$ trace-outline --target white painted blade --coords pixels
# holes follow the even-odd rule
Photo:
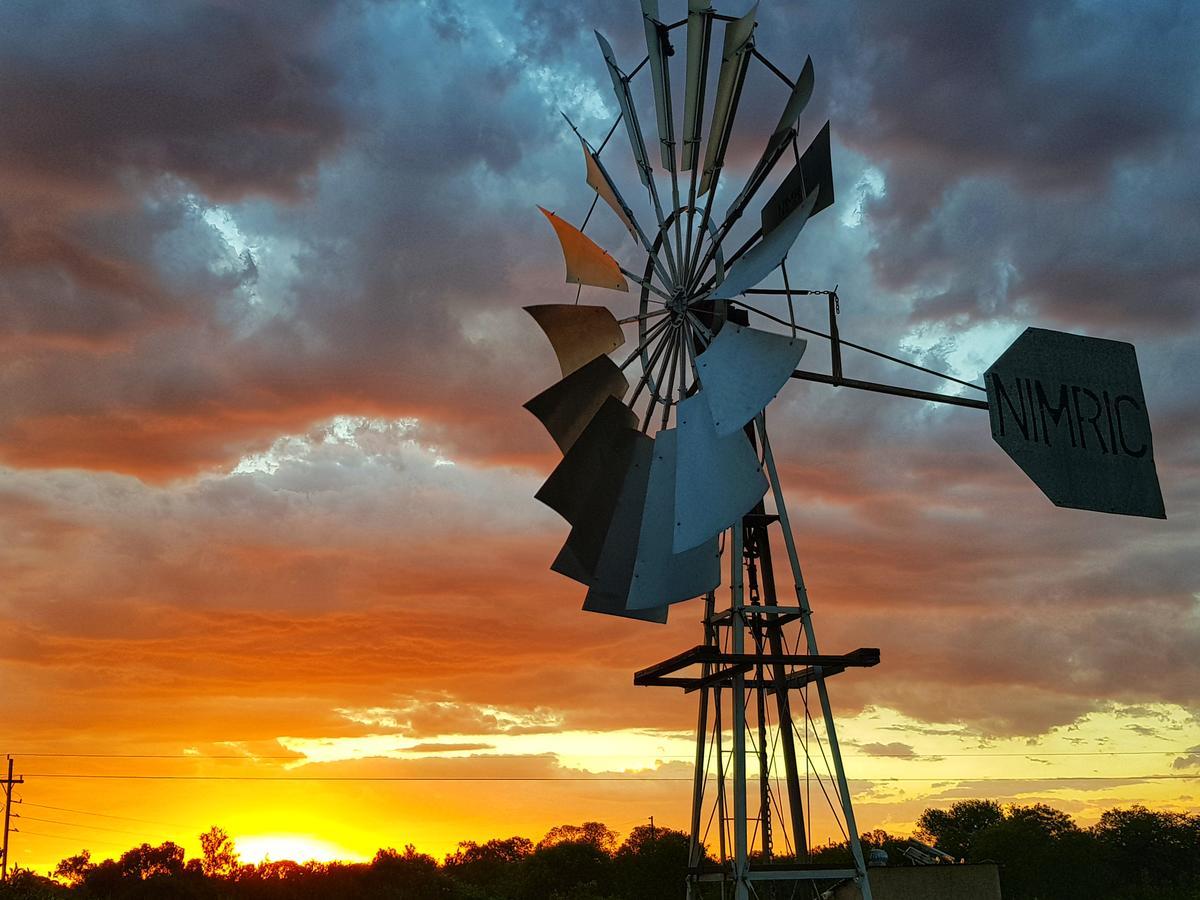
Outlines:
[[[769,485],[748,439],[741,430],[723,437],[717,434],[704,389],[677,405],[678,440],[673,551],[679,553],[703,544],[734,524],[764,496]]]
[[[715,287],[709,299],[731,299],[754,287],[783,262],[808,219],[818,196],[818,191],[813,191],[800,206],[796,207],[783,221],[727,270],[725,280]]]
[[[715,431],[721,437],[738,431],[765,408],[791,376],[806,348],[806,340],[726,322],[707,349],[697,357],[696,364],[703,391],[712,414]]]
[[[627,609],[650,609],[700,596],[717,587],[720,582],[720,557],[717,538],[713,537],[694,548],[681,553],[672,552],[673,542],[678,445],[676,429],[659,430],[654,440],[653,454],[642,516],[632,582],[628,592]]]

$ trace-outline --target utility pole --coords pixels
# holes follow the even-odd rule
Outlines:
[[[0,860],[0,882],[6,881],[9,858],[9,838],[12,801],[12,792],[15,785],[24,783],[23,777],[14,779],[13,772],[14,760],[10,754],[7,758],[7,777],[0,784],[4,785],[5,801],[2,860]]]
[[[655,838],[655,828],[654,819],[653,815],[649,815],[649,835],[652,842]]]

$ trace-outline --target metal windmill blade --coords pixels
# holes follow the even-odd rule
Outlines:
[[[813,92],[813,62],[806,60],[761,155],[719,229],[712,219],[712,205],[754,49],[757,6],[739,18],[718,16],[704,0],[689,1],[687,20],[669,26],[661,20],[658,0],[641,0],[650,95],[660,148],[661,175],[651,167],[632,79],[643,66],[623,67],[607,38],[596,35],[636,170],[655,220],[647,228],[601,158],[607,139],[596,149],[564,114],[584,153],[584,181],[637,241],[644,256],[628,268],[584,234],[591,212],[579,228],[543,208],[563,249],[567,283],[626,292],[630,282],[641,291],[637,310],[614,313],[602,306],[555,304],[528,307],[557,354],[563,377],[526,403],[565,456],[536,495],[571,524],[569,537],[550,568],[588,587],[585,610],[663,621],[667,605],[707,593],[720,583],[718,536],[759,502],[768,488],[761,461],[745,428],[761,413],[792,374],[806,347],[803,339],[730,321],[730,301],[776,270],[825,195],[829,175],[827,130],[800,161],[799,188],[772,197],[769,227],[726,268],[722,245],[735,221],[796,137],[799,119]],[[672,30],[687,24],[683,84],[682,148],[677,148],[671,89]],[[720,29],[721,53],[711,117],[704,123],[704,101],[713,32]],[[663,208],[657,177],[668,178],[673,206]],[[625,343],[633,346],[624,358],[609,359]],[[708,194],[701,210],[695,198]]]

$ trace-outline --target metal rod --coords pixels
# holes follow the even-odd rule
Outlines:
[[[653,310],[643,314],[634,315],[617,320],[618,325],[630,324],[637,321],[646,320],[667,314],[671,311],[668,308],[664,307],[659,309]]]
[[[783,664],[775,663],[772,668],[780,736],[783,747],[787,791],[794,850],[798,853],[803,848],[805,858],[809,855],[805,834],[803,798],[800,791],[787,670]],[[764,589],[764,608],[778,608],[774,571],[767,524],[757,526],[762,539],[757,541]],[[784,654],[783,626],[776,617],[766,627],[771,655],[778,656]]]
[[[668,341],[665,336],[656,346],[645,366],[643,372],[633,396],[628,404],[631,409],[634,406],[639,398],[642,391],[647,385],[652,377],[652,369],[657,362],[659,357],[662,353]]]
[[[795,83],[790,78],[777,67],[764,55],[756,47],[752,47],[751,54],[761,62],[774,74],[790,88],[795,88]]]
[[[669,361],[675,357],[675,342],[678,336],[678,330],[673,326],[669,333],[662,340],[659,345],[660,350],[665,347],[667,351],[663,355],[657,381],[652,377],[651,373],[647,372],[647,383],[650,388],[650,395],[640,430],[645,433],[649,426],[654,411],[660,399],[660,388]],[[664,408],[669,412],[669,404]]]
[[[683,334],[683,338],[680,343],[679,352],[680,363],[679,366],[679,379],[678,384],[679,396],[677,402],[681,402],[686,396],[686,371],[688,362],[686,349],[684,344],[690,344],[693,339],[691,332],[691,326],[689,321],[685,318],[682,324]]]
[[[828,296],[828,310],[830,329],[831,371],[835,379],[841,380],[843,376],[841,350],[841,344],[837,321],[837,293],[831,292]],[[792,300],[789,296],[789,308]]]
[[[626,359],[618,368],[622,371],[628,367],[634,359],[638,358],[646,347],[663,328],[670,323],[670,319],[665,319],[650,327],[646,333],[645,337],[641,343]]]
[[[789,315],[789,320],[791,327],[792,339],[796,339],[796,324],[794,307],[786,264],[786,254],[780,265],[785,287],[788,292],[787,297]],[[836,373],[840,378],[840,361],[839,367]]]
[[[671,296],[653,285],[651,281],[644,279],[621,266],[618,266],[621,272],[628,278],[641,285],[665,301],[671,301]]]
[[[594,196],[588,211],[579,229],[581,233],[584,231],[596,207],[600,195],[597,192]]]
[[[659,391],[663,396],[664,403],[660,428],[665,429],[668,425],[672,403],[670,399],[674,384],[676,368],[679,361],[678,344],[684,337],[682,320],[674,336],[675,341],[669,354],[670,360],[670,371],[665,381],[659,387]]]
[[[689,847],[689,867],[698,866],[703,858],[704,850],[700,835],[700,828],[703,811],[704,788],[706,783],[705,770],[708,701],[709,697],[709,688],[703,688],[699,693],[696,750],[694,769],[693,801]],[[713,629],[707,624],[711,618],[715,605],[715,595],[711,590],[705,597],[705,646],[713,645]],[[702,675],[708,675],[710,666],[706,663],[702,668]]]
[[[626,202],[599,159],[600,150],[594,150],[592,155],[597,167],[608,184],[618,204],[632,225],[638,239],[648,254],[660,278],[673,289],[674,283],[659,259],[636,215]],[[569,116],[560,110],[560,113],[578,139],[583,143],[586,151],[590,151],[590,144],[582,135]],[[622,119],[623,113],[619,115],[602,143],[600,149],[604,147]],[[580,231],[585,227],[600,196],[598,190]]]
[[[837,386],[843,386],[859,390],[976,409],[989,410],[988,401],[942,394],[847,378],[836,379],[831,375],[795,369],[792,374],[792,378]]]
[[[986,393],[985,388],[975,384],[865,346],[843,339],[837,338],[839,344],[915,370],[928,374]],[[792,326],[798,330],[828,340],[834,340],[833,334],[820,331],[791,323],[748,304],[743,301],[733,300],[732,303],[779,324]],[[828,292],[835,315],[838,298],[834,292]],[[810,294],[827,293],[813,291],[807,292],[793,291],[797,294],[806,293]],[[988,409],[986,402],[979,408]],[[976,406],[975,402],[962,405]]]
[[[595,152],[597,157],[607,144],[618,126],[621,122],[623,117],[623,113],[619,113],[618,117],[610,128],[604,139]]]

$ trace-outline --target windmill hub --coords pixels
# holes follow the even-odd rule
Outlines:
[[[670,313],[673,323],[677,323],[684,318],[693,298],[687,294],[684,290],[678,289],[673,295],[666,305]]]

